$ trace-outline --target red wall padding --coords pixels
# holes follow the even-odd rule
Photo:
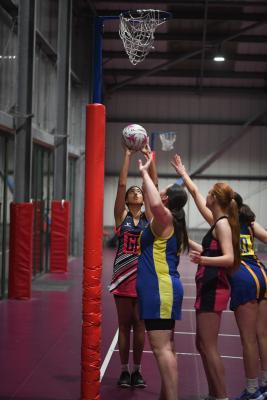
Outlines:
[[[9,272],[8,295],[9,299],[29,299],[31,295],[32,267],[33,255],[33,224],[34,212],[32,203],[10,203],[10,241],[9,264]]]
[[[67,272],[68,260],[69,234],[70,228],[70,202],[66,200],[59,201],[53,199],[51,209],[51,235],[50,258],[50,272]]]

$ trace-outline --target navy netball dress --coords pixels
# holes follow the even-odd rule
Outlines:
[[[241,259],[242,259],[240,267],[234,274],[230,276],[231,292],[230,310],[235,310],[239,305],[244,304],[250,301],[259,301],[263,299],[267,299],[267,274],[266,268],[257,257],[254,250],[254,241],[253,224],[249,226],[243,223],[240,227],[240,237]]]
[[[142,233],[140,237],[140,246],[141,254],[138,261],[137,284],[137,289],[139,305],[140,319],[170,319],[177,320],[181,319],[181,311],[183,296],[183,288],[180,280],[180,276],[177,270],[179,263],[179,251],[177,243],[177,239],[174,232],[167,238],[162,238],[154,234],[150,224]]]
[[[142,230],[147,226],[148,222],[144,213],[140,217],[140,219],[137,225],[135,225],[131,212],[129,211],[121,225],[117,228],[116,233],[119,240],[118,249],[114,261],[112,281],[109,287],[110,292],[115,295],[130,297],[137,297],[136,288],[136,279],[139,250],[139,237]]]
[[[227,268],[222,267],[208,266],[199,263],[195,280],[196,282],[197,294],[195,304],[195,309],[199,311],[214,312],[220,312],[226,310],[230,295],[230,286],[227,275]],[[220,246],[219,241],[213,237],[212,233],[218,221],[223,218],[227,218],[225,215],[217,220],[204,237],[202,243],[203,250],[201,256],[216,257],[223,255]]]

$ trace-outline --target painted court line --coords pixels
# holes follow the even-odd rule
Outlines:
[[[109,363],[112,356],[113,352],[118,352],[118,349],[115,349],[116,346],[118,341],[118,329],[117,329],[107,353],[105,358],[101,366],[100,371],[100,382],[101,382]],[[183,332],[175,331],[175,334],[182,335],[195,335],[195,332]],[[176,353],[179,355],[195,356],[199,356],[199,354],[197,353]],[[219,336],[226,337],[239,337],[239,335],[231,334],[219,334]],[[242,359],[242,357],[226,356],[220,356],[223,358],[238,359]],[[195,312],[195,310],[193,309],[184,309],[181,311],[188,312]],[[149,351],[145,350],[142,352],[152,354],[152,351]],[[223,311],[226,312],[231,312],[233,311],[227,310]]]
[[[173,333],[180,335],[196,335],[196,333],[194,332],[182,332],[176,331]],[[219,334],[219,336],[226,337],[235,337],[239,338],[241,337],[237,334],[221,334],[223,333]]]
[[[194,356],[200,356],[200,354],[198,353],[188,353],[182,352],[184,353],[178,352],[176,352],[177,355]],[[231,359],[243,359],[243,357],[237,356],[233,356],[221,355],[222,358]],[[153,354],[152,351],[148,350],[143,350],[143,353],[152,354]],[[115,348],[114,352],[118,352],[120,350],[116,349]],[[132,350],[130,350],[130,353],[132,353]]]
[[[182,312],[195,312],[195,309],[182,309]],[[233,311],[229,310],[225,310],[224,309],[223,314],[226,313],[232,313],[233,315]]]
[[[115,350],[116,344],[117,346],[118,336],[118,332],[119,334],[118,328],[117,330],[112,341],[108,351],[100,369],[100,383],[105,373],[107,367],[109,363],[112,356],[112,354]],[[116,351],[118,351],[117,349]]]

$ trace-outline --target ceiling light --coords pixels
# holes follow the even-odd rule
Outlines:
[[[223,62],[225,61],[225,57],[221,54],[216,54],[213,58],[214,61],[219,62]]]
[[[225,61],[225,57],[224,53],[221,48],[221,46],[218,46],[214,54],[213,59],[216,62],[223,62]]]

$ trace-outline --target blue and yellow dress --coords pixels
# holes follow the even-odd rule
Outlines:
[[[254,240],[253,225],[242,224],[240,227],[240,237],[241,259],[242,259],[240,267],[234,274],[229,277],[229,279],[231,286],[231,296],[230,309],[234,311],[240,305],[252,301],[260,301],[263,299],[267,299],[267,272],[266,268],[256,255],[254,249]]]
[[[139,305],[140,319],[166,319],[181,320],[181,311],[183,296],[183,288],[180,280],[180,276],[177,270],[180,258],[176,235],[174,231],[166,238],[162,238],[156,235],[153,231],[151,225],[148,225],[141,234],[140,239],[140,249],[141,253],[138,259],[137,284],[137,289]]]

